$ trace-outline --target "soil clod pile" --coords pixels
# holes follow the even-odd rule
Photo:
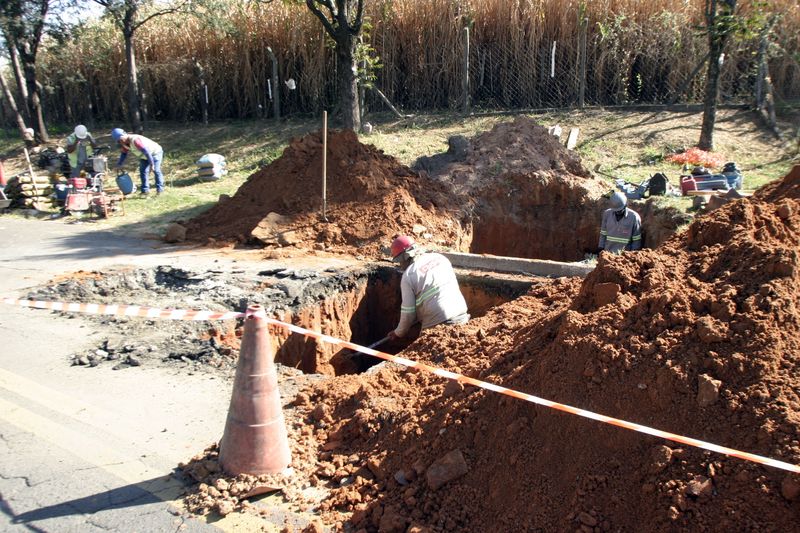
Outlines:
[[[535,286],[527,296],[506,304],[466,325],[431,329],[402,355],[585,409],[796,464],[800,463],[800,311],[797,287],[800,282],[800,202],[796,195],[800,166],[781,182],[750,199],[738,200],[696,220],[685,235],[675,236],[659,249],[614,256],[603,254],[595,271],[585,280],[571,279]],[[331,523],[346,521],[362,531],[641,531],[643,526],[650,531],[787,531],[795,529],[800,513],[800,479],[784,471],[658,439],[390,365],[367,375],[334,379],[299,397],[320,452],[313,483],[326,483],[334,492],[320,507]]]
[[[453,205],[450,195],[442,185],[420,176],[373,146],[360,143],[352,131],[331,131],[328,139],[327,170],[327,223],[322,218],[322,184],[323,152],[321,132],[313,133],[291,141],[281,157],[251,176],[232,197],[222,198],[218,204],[188,223],[187,239],[226,242],[261,242],[268,245],[291,246],[377,256],[381,246],[387,246],[394,234],[415,228],[419,241],[458,247],[459,221],[448,211]]]
[[[582,260],[585,254],[596,251],[599,234],[600,215],[606,206],[601,196],[611,187],[602,180],[594,177],[584,168],[578,155],[568,150],[545,128],[528,117],[520,116],[509,122],[501,123],[471,139],[465,149],[451,137],[448,153],[418,160],[416,166],[424,169],[457,191],[472,198],[474,205],[474,218],[469,252],[565,261]]]

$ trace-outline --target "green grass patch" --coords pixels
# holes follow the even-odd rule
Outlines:
[[[279,158],[292,137],[299,137],[321,128],[321,120],[289,119],[279,121],[226,121],[207,125],[163,123],[148,123],[145,135],[159,142],[166,151],[163,166],[167,190],[162,196],[145,199],[131,197],[125,204],[126,216],[113,216],[106,220],[95,220],[98,225],[123,228],[138,233],[162,234],[168,223],[193,217],[216,203],[221,195],[233,195],[253,172]],[[615,177],[637,184],[657,172],[664,172],[675,187],[679,186],[680,166],[665,162],[665,156],[694,145],[698,138],[702,113],[663,113],[595,110],[543,113],[530,116],[545,128],[557,124],[563,129],[562,142],[571,127],[581,128],[576,152],[587,170],[599,170],[612,190]],[[370,115],[367,119],[375,125],[372,135],[361,135],[361,142],[374,145],[408,166],[421,156],[430,156],[448,150],[447,139],[454,134],[471,138],[501,122],[513,120],[515,115],[464,115],[437,113],[398,119],[391,115]],[[718,151],[738,163],[744,172],[746,189],[751,190],[784,176],[796,161],[797,151],[773,138],[750,113],[739,110],[721,110],[715,137]],[[5,158],[7,175],[26,169],[18,132],[14,130],[0,130],[0,157]],[[202,181],[196,174],[196,161],[207,152],[226,156],[228,175],[215,182]],[[691,198],[664,197],[656,201],[684,211],[691,210]],[[111,144],[110,132],[113,125],[92,128],[100,144]],[[138,184],[138,161],[129,157],[125,169]],[[63,138],[54,138],[53,146],[62,142],[72,128],[53,129],[63,134]],[[110,168],[116,161],[119,152],[109,152]],[[502,173],[502,161],[491,170]]]

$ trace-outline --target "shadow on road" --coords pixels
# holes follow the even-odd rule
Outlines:
[[[160,503],[166,503],[180,496],[184,485],[170,475],[151,479],[80,498],[48,506],[16,515],[4,502],[0,500],[0,511],[9,516],[14,524],[24,524],[33,531],[44,531],[29,525],[34,522],[73,515],[90,515],[103,511],[107,511]]]

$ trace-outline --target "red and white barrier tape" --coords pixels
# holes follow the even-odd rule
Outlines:
[[[449,371],[359,345],[268,317],[262,310],[252,315],[263,319],[267,322],[305,336],[400,364],[407,367],[422,370],[442,377],[543,406],[656,437],[792,472],[800,473],[800,466],[766,457],[718,445],[690,437],[683,436],[600,414],[552,401]],[[246,317],[249,313],[162,309],[130,305],[85,304],[24,300],[2,298],[3,303],[19,306],[70,312],[181,320],[221,320]]]

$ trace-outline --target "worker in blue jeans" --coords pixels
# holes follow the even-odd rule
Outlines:
[[[163,149],[158,143],[141,135],[127,133],[120,128],[114,128],[111,133],[112,139],[120,145],[121,153],[116,168],[119,170],[131,151],[140,158],[139,172],[141,181],[141,194],[147,196],[150,190],[149,173],[154,172],[156,192],[160,195],[164,189],[164,181],[161,166],[163,158]]]

